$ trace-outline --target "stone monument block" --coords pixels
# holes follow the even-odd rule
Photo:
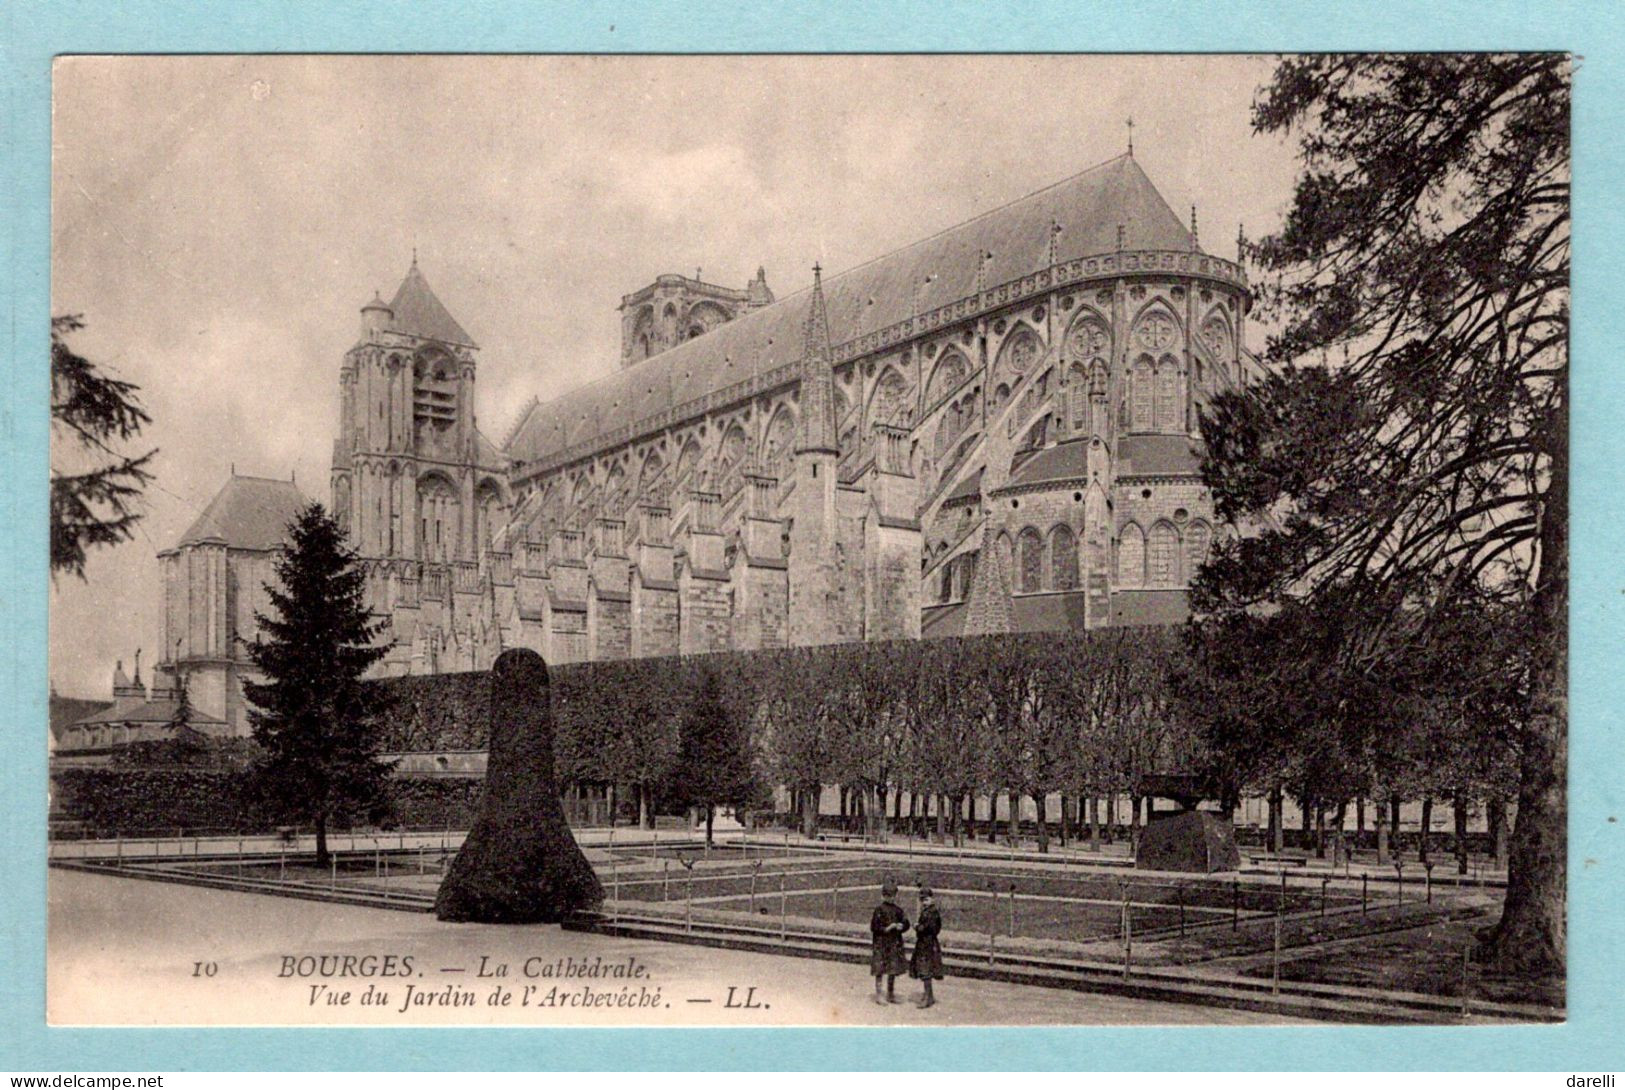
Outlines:
[[[1240,865],[1240,855],[1235,843],[1232,825],[1224,815],[1198,810],[1183,811],[1154,816],[1142,832],[1135,863],[1137,869],[1200,873],[1210,873],[1237,869]]]
[[[603,899],[603,887],[568,829],[552,767],[554,742],[547,667],[540,655],[526,648],[504,651],[491,668],[489,758],[485,790],[478,816],[439,889],[434,910],[441,920],[499,923],[556,922],[574,910],[595,908]]]

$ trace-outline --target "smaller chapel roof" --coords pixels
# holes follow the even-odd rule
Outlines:
[[[310,502],[293,482],[233,474],[208,506],[177,543],[177,547],[209,541],[222,542],[229,548],[264,551],[280,548],[286,543],[288,526]]]
[[[160,698],[122,707],[115,706],[92,714],[77,721],[75,725],[92,725],[116,723],[168,723],[173,720],[178,704],[177,700],[170,698]],[[189,722],[194,726],[199,724],[216,725],[224,724],[222,720],[193,707],[189,714]]]
[[[947,495],[942,502],[944,506],[960,500],[978,497],[982,494],[982,483],[985,467],[979,467],[974,473],[961,480]]]
[[[1015,487],[1053,481],[1078,479],[1087,476],[1087,461],[1088,439],[1071,439],[1041,450],[1027,458],[1012,474],[1006,487]]]
[[[1181,589],[1152,589],[1148,590],[1120,590],[1113,593],[1111,599],[1111,623],[1118,626],[1174,625],[1183,623],[1190,615],[1187,593]]]
[[[1087,594],[1082,590],[1068,593],[1033,595],[1016,595],[1011,603],[1010,632],[1053,632],[1080,631],[1085,628],[1087,612]]]
[[[1167,476],[1194,475],[1200,473],[1200,460],[1195,441],[1184,435],[1136,435],[1123,437],[1118,444],[1117,476]]]

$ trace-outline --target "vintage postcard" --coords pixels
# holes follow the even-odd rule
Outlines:
[[[1332,55],[62,55],[52,69],[50,714],[46,1014],[51,1026],[983,1026],[1561,1023],[1567,1017],[1568,407],[1571,56],[1514,52]]]

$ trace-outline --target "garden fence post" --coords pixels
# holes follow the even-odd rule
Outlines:
[[[1432,904],[1431,887],[1431,872],[1434,865],[1431,860],[1424,865],[1425,873],[1425,903]]]
[[[116,833],[115,836],[115,848],[116,864],[122,866],[122,842],[121,835]]]
[[[1239,930],[1239,878],[1232,880],[1232,931]]]
[[[834,879],[830,897],[830,919],[833,923],[837,917],[837,900],[840,889],[840,879],[838,874]]]
[[[662,901],[665,902],[669,901],[669,860],[662,859]]]
[[[1395,866],[1397,881],[1397,903],[1399,907],[1403,907],[1403,894],[1404,890],[1403,881],[1403,863],[1396,859]]]
[[[1330,879],[1324,876],[1321,880],[1320,901],[1319,914],[1323,919],[1326,914],[1326,907],[1327,887]]]
[[[787,943],[787,909],[786,886],[786,872],[781,872],[779,876],[780,880],[780,891],[781,943]]]
[[[1275,917],[1274,923],[1272,967],[1272,987],[1271,992],[1273,996],[1279,996],[1280,971],[1280,961],[1282,945],[1282,914],[1278,911]]]
[[[993,879],[988,879],[988,890],[992,910],[989,914],[988,931],[989,940],[988,961],[990,965],[994,963],[996,945],[997,893]]]
[[[1362,916],[1366,915],[1368,911],[1368,873],[1362,873],[1361,888],[1361,906]]]
[[[1461,985],[1461,1016],[1463,1020],[1468,1019],[1470,1014],[1470,963],[1472,944],[1470,942],[1463,945],[1463,951]]]
[[[1179,934],[1182,939],[1185,937],[1186,929],[1186,915],[1182,884],[1176,884],[1176,893],[1178,901],[1179,917]]]
[[[618,922],[619,898],[618,867],[618,860],[612,856],[610,861],[612,874],[612,921]]]
[[[1016,884],[1011,882],[1009,888],[1009,934],[1013,939],[1016,935],[1016,918],[1017,914],[1016,903]]]
[[[1123,967],[1123,979],[1128,979],[1131,970],[1132,956],[1132,927],[1130,903],[1125,882],[1122,906],[1122,929],[1124,956]]]
[[[336,853],[330,856],[330,891],[336,891]]]
[[[687,876],[685,898],[685,931],[692,933],[692,868],[690,868]]]

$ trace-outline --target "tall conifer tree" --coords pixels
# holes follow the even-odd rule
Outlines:
[[[274,615],[255,613],[262,637],[248,646],[248,658],[266,679],[263,683],[244,682],[254,737],[260,748],[254,771],[266,803],[287,818],[316,826],[318,866],[328,865],[327,829],[331,821],[380,804],[389,767],[380,761],[376,697],[361,682],[364,672],[388,652],[374,642],[383,625],[370,619],[363,600],[364,575],[337,524],[319,504],[312,503],[290,524],[290,547],[276,565],[277,584],[267,586]]]

